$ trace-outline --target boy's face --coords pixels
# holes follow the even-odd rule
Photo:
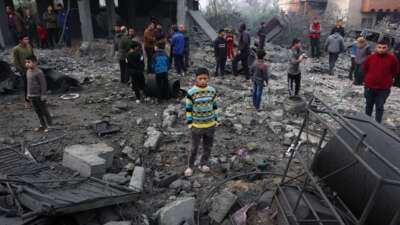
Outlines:
[[[225,37],[225,32],[221,32],[219,35],[221,36],[219,37],[223,37],[221,38]]]
[[[128,31],[128,35],[133,37],[135,34],[135,33],[134,29],[129,29]]]
[[[25,60],[25,65],[27,69],[33,69],[35,66],[36,65],[34,61],[30,60]]]
[[[30,43],[29,37],[25,37],[19,42],[24,46],[25,46],[29,45],[29,41]]]
[[[209,79],[209,76],[206,74],[199,74],[201,75],[197,75],[196,78],[196,86],[203,88],[207,87]]]

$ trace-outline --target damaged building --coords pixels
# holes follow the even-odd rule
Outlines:
[[[91,41],[95,38],[101,38],[110,35],[112,30],[113,25],[117,22],[135,27],[138,31],[142,31],[151,18],[158,20],[165,28],[175,23],[188,25],[190,21],[188,12],[198,10],[199,6],[198,0],[157,0],[141,1],[119,0],[85,0],[71,1],[67,0],[61,1],[29,1],[28,5],[34,7],[34,11],[40,16],[44,13],[48,5],[52,4],[63,3],[66,8],[70,8],[72,24],[72,33],[73,37],[85,41]],[[8,0],[0,0],[0,46],[11,45],[10,34],[8,31],[6,14],[5,9],[5,5],[14,5],[12,1]]]

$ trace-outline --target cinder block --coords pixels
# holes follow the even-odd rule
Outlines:
[[[64,149],[63,160],[62,164],[64,166],[77,171],[83,176],[88,177],[92,176],[101,177],[106,171],[106,169],[111,167],[114,155],[114,149],[111,147],[103,143],[97,143],[99,144],[85,145],[75,145],[69,146]]]

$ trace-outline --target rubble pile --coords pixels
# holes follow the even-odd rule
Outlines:
[[[119,83],[118,63],[109,54],[110,44],[100,40],[96,45],[75,51],[65,49],[37,50],[38,57],[67,75],[79,80],[82,85],[79,98],[67,100],[55,95],[49,95],[50,110],[54,117],[56,131],[63,131],[68,147],[51,149],[50,153],[61,157],[47,157],[53,163],[58,163],[79,172],[83,176],[95,176],[111,184],[116,184],[141,194],[133,203],[140,218],[141,223],[134,223],[121,216],[101,223],[94,222],[90,224],[148,224],[152,221],[161,225],[193,224],[199,212],[202,219],[224,224],[231,224],[227,218],[233,215],[247,214],[267,219],[270,191],[263,194],[255,207],[242,199],[256,199],[255,195],[279,182],[279,177],[261,174],[235,180],[227,184],[228,189],[212,197],[206,210],[198,211],[198,203],[216,183],[227,177],[243,173],[261,172],[282,173],[287,161],[285,154],[298,134],[303,121],[306,104],[312,94],[320,96],[332,107],[345,114],[364,111],[364,100],[362,87],[352,85],[346,77],[350,66],[349,56],[341,55],[334,77],[327,74],[327,58],[309,59],[302,66],[302,98],[288,98],[286,69],[287,49],[276,45],[266,44],[267,58],[273,78],[264,92],[262,110],[258,113],[252,105],[251,98],[252,85],[241,77],[226,76],[211,78],[211,85],[215,87],[218,93],[221,112],[221,126],[217,129],[216,138],[211,157],[212,174],[203,174],[196,170],[192,178],[184,178],[182,173],[186,166],[191,137],[185,121],[182,99],[173,99],[157,105],[151,97],[138,104],[130,87]],[[41,134],[33,131],[36,121],[33,113],[23,108],[22,96],[15,94],[0,97],[2,108],[1,124],[8,129],[0,129],[0,149],[19,143],[33,143],[51,138],[51,134]],[[213,71],[215,64],[211,46],[203,35],[193,41],[191,57],[193,69],[201,66]],[[400,124],[400,91],[395,87],[388,101],[384,124],[398,133]],[[317,146],[321,130],[311,129],[300,139],[310,146]],[[190,73],[180,81],[182,89],[189,89],[193,83],[194,76]],[[114,132],[98,134],[95,128],[98,123],[106,124],[103,130],[111,126],[119,128]],[[249,216],[248,224],[273,224],[268,221],[260,221]],[[294,176],[303,169],[299,166],[289,173]],[[9,51],[3,51],[2,58],[10,61]],[[0,191],[1,197],[10,195]],[[171,70],[171,76],[177,75]]]

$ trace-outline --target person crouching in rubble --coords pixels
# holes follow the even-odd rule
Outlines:
[[[264,50],[260,49],[257,53],[257,59],[251,67],[250,70],[252,78],[253,84],[253,104],[257,111],[260,111],[260,107],[264,85],[268,85],[268,80],[270,75],[269,68],[265,63],[264,58],[266,54]]]
[[[289,62],[288,75],[288,79],[289,95],[292,96],[293,94],[293,87],[295,83],[294,95],[298,95],[300,90],[301,84],[301,76],[300,63],[304,61],[307,57],[306,54],[301,51],[301,44],[300,40],[296,39],[295,38],[292,42],[289,52]]]
[[[225,33],[224,29],[220,29],[218,34],[220,35],[214,41],[214,52],[216,60],[216,67],[215,76],[219,76],[219,71],[221,74],[221,76],[223,76],[225,72],[225,68],[227,59],[227,51],[226,46]]]
[[[199,168],[201,172],[206,173],[210,171],[208,164],[208,162],[214,140],[215,131],[218,124],[218,115],[217,94],[215,89],[208,85],[209,79],[209,71],[204,68],[199,68],[196,72],[195,85],[187,92],[186,101],[186,118],[188,126],[191,131],[192,141],[192,145],[188,160],[188,166],[184,173],[185,176],[189,177],[193,175],[193,169],[201,139],[203,146],[203,153],[201,159]]]
[[[52,120],[50,114],[48,110],[46,101],[47,89],[47,85],[45,77],[43,73],[37,66],[37,60],[35,56],[30,56],[25,59],[25,63],[27,70],[28,97],[31,102],[36,113],[40,121],[41,126],[34,131],[41,131],[48,132],[48,128],[52,125]]]
[[[143,92],[145,87],[144,68],[145,67],[143,54],[142,53],[142,48],[139,42],[132,42],[129,52],[127,56],[127,69],[128,73],[131,78],[132,82],[132,89],[135,93],[136,99],[136,103],[140,103],[140,101],[142,96],[141,92]]]
[[[158,98],[160,102],[163,99],[168,99],[169,97],[169,89],[168,72],[170,68],[169,59],[168,55],[165,51],[165,43],[158,43],[156,47],[156,51],[153,57],[152,64],[152,68],[154,72],[156,77],[156,81],[159,92]]]

